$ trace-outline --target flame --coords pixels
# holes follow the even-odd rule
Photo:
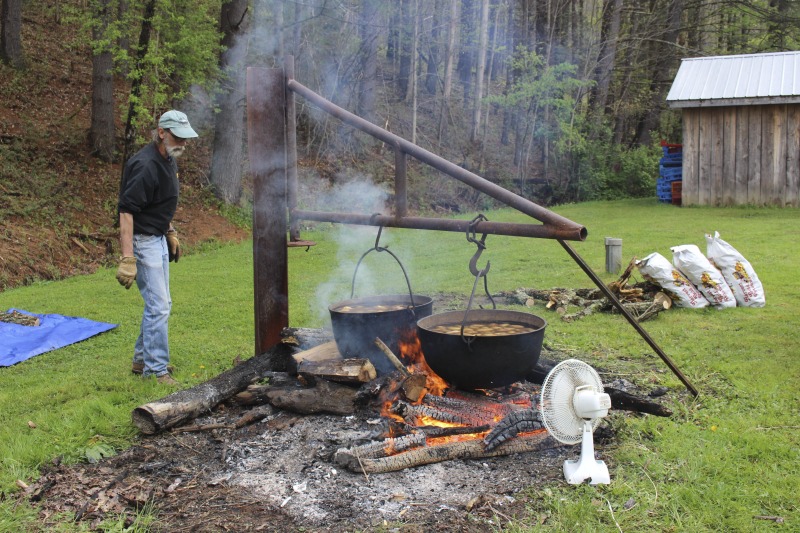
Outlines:
[[[401,361],[407,365],[407,369],[413,373],[420,373],[426,375],[426,388],[428,393],[438,396],[442,396],[451,386],[431,369],[426,362],[421,348],[421,344],[415,330],[409,330],[398,342]]]
[[[426,393],[436,396],[447,396],[475,402],[475,394],[483,394],[487,399],[496,398],[501,393],[496,390],[482,390],[467,394],[458,391],[438,375],[427,365],[416,330],[409,330],[401,336],[398,342],[398,357],[410,373],[425,376],[425,392],[413,403],[418,405],[422,403]],[[395,386],[384,389],[381,393],[381,415],[390,420],[388,433],[392,437],[398,437],[405,433],[410,422],[394,411],[393,407],[398,399],[400,399],[402,383],[398,381]],[[509,403],[526,408],[532,407],[531,396],[527,394],[514,395],[516,387],[512,385],[504,391],[502,402],[494,405],[488,401],[480,407],[491,412],[494,424],[501,421],[508,413],[506,409]],[[426,439],[428,446],[482,439],[490,432],[486,430],[477,432],[444,436],[430,436]],[[446,428],[469,427],[465,424],[445,421],[426,416],[418,416],[412,423],[418,427],[424,426]],[[395,454],[391,444],[387,444],[387,455]],[[538,431],[520,433],[520,436],[534,434]],[[394,420],[401,424],[393,424]]]

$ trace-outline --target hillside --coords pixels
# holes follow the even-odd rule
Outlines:
[[[87,139],[91,116],[91,62],[89,49],[70,46],[70,28],[50,16],[31,9],[24,13],[22,38],[27,62],[25,71],[16,71],[0,63],[0,227],[0,291],[39,280],[50,280],[93,271],[102,266],[114,264],[119,253],[115,220],[116,199],[121,170],[120,165],[103,163],[90,155]],[[208,240],[226,241],[246,239],[250,234],[221,217],[212,196],[205,186],[209,165],[209,133],[201,131],[201,138],[191,144],[181,162],[181,196],[175,222],[186,252]],[[118,87],[116,103],[124,102],[124,87]],[[119,137],[125,127],[120,123],[117,132]]]

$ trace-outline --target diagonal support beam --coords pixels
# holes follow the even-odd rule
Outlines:
[[[694,396],[698,396],[698,391],[667,355],[642,327],[637,321],[582,258],[572,247],[570,244],[563,240],[558,240],[562,246],[578,265],[620,312],[641,336],[659,356],[662,360]]]

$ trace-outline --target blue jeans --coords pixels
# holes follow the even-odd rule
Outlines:
[[[170,360],[168,341],[168,322],[172,304],[169,288],[169,273],[168,250],[165,237],[136,234],[133,237],[134,255],[137,261],[137,273],[136,282],[144,302],[144,309],[139,336],[135,342],[133,363],[144,363],[143,376],[160,376],[168,373],[167,366]]]

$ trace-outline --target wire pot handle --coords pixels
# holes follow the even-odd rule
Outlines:
[[[399,258],[391,251],[387,247],[383,247],[379,245],[381,235],[383,226],[379,226],[378,232],[374,247],[367,250],[361,257],[357,263],[354,272],[351,285],[351,293],[350,298],[353,299],[355,292],[355,284],[358,270],[362,262],[368,254],[374,251],[381,252],[386,252],[393,257],[400,267],[403,273],[408,289],[411,303],[410,310],[415,318],[416,318],[414,298],[409,278],[403,265]]]

